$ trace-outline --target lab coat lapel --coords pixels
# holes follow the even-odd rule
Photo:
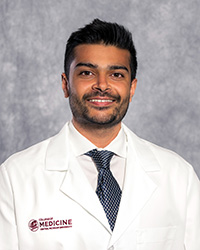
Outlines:
[[[92,188],[82,170],[79,166],[76,159],[72,160],[70,156],[70,149],[68,140],[69,136],[68,123],[67,123],[57,136],[52,137],[48,146],[46,156],[46,170],[51,171],[65,171],[66,174],[62,182],[60,187],[60,191],[73,200],[81,206],[93,216],[111,233],[111,231],[104,211],[95,192]]]
[[[142,140],[135,135],[124,126],[125,131],[128,136],[128,154],[126,166],[126,170],[124,184],[120,206],[117,219],[113,233],[110,243],[110,246],[116,242],[130,224],[133,223],[136,218],[140,213],[145,205],[151,198],[151,197],[156,190],[157,186],[153,181],[147,174],[148,171],[159,171],[160,167],[155,157],[149,148],[144,144]]]
[[[110,228],[104,211],[95,192],[92,188],[86,177],[78,165],[75,159],[74,161],[70,161],[69,170],[68,170],[61,186],[60,189],[62,192],[76,202],[85,209],[88,213],[94,217],[110,232]]]

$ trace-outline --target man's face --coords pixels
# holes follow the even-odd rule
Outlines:
[[[63,74],[63,80],[62,84],[65,95],[65,97],[69,97],[69,101],[73,116],[73,122],[79,125],[98,126],[111,127],[120,123],[120,122],[126,113],[130,102],[135,90],[137,81],[135,78],[131,83],[130,54],[128,50],[120,49],[114,46],[108,46],[101,44],[83,44],[85,45],[80,45],[75,48],[75,57],[70,66],[69,79]]]

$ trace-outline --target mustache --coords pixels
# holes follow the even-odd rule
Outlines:
[[[121,98],[120,95],[116,95],[108,93],[109,92],[103,92],[95,91],[91,93],[87,93],[83,95],[83,100],[87,100],[88,98],[99,97],[108,97],[113,99],[118,102],[122,99]]]

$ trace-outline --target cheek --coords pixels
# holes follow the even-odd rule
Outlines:
[[[79,84],[71,82],[70,87],[70,93],[71,93],[77,96],[81,96],[82,95],[84,91],[83,87]]]
[[[119,94],[123,100],[123,98],[130,98],[130,93],[131,95],[130,90],[130,89],[131,88],[127,87],[127,85],[123,86],[122,86],[116,89]]]
[[[91,84],[85,81],[80,81],[82,80],[78,79],[74,76],[74,78],[73,76],[70,82],[70,87],[72,92],[77,95],[81,95],[79,96],[83,95],[88,92],[91,91]]]

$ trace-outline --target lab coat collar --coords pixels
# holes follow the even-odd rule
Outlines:
[[[62,129],[58,134],[51,138],[49,144],[47,148],[45,160],[45,167],[47,170],[58,171],[65,171],[68,169],[69,157],[69,152],[70,154],[69,147],[69,141],[68,143],[69,134],[68,123],[66,123],[64,127]]]
[[[69,144],[68,140],[69,136],[69,132],[68,123],[66,123],[62,130],[56,135],[50,139],[50,141],[47,149],[45,161],[45,165],[47,170],[51,170],[64,171],[68,169],[69,153]],[[160,166],[152,151],[151,152],[150,147],[149,148],[150,143],[138,137],[123,124],[122,123],[122,127],[123,127],[128,139],[128,143],[131,148],[134,148],[135,152],[140,160],[141,165],[145,171],[156,171],[160,170]]]
[[[152,143],[149,142],[140,138],[135,134],[128,128],[123,124],[122,123],[122,127],[123,127],[127,137],[128,144],[128,148],[134,150],[134,152],[137,156],[143,169],[148,172],[155,171],[159,171],[160,169],[160,165],[152,150],[151,151]]]

